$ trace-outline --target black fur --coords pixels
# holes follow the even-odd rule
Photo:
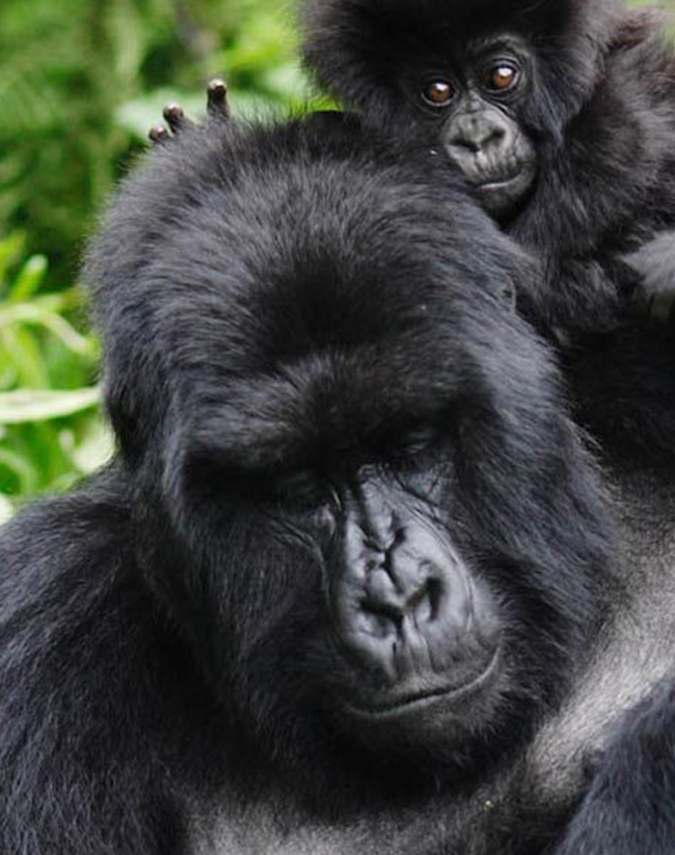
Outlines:
[[[622,259],[661,231],[673,228],[675,211],[675,168],[672,141],[675,130],[675,59],[657,16],[644,10],[629,10],[614,0],[471,0],[307,0],[303,9],[304,61],[319,83],[346,105],[362,112],[367,121],[397,136],[417,125],[428,146],[435,146],[435,131],[405,95],[402,84],[405,73],[446,68],[471,39],[503,33],[521,36],[535,56],[535,75],[531,95],[518,110],[521,124],[536,146],[540,165],[537,184],[524,205],[504,225],[507,231],[540,255],[546,273],[539,286],[524,302],[544,322],[569,329],[596,330],[612,326],[633,309],[633,294],[643,272],[652,280],[650,269],[636,271]],[[442,157],[430,159],[432,173]],[[663,288],[670,290],[670,276],[664,276]]]
[[[555,709],[597,627],[609,540],[602,489],[562,403],[558,372],[545,346],[510,309],[507,291],[532,272],[524,259],[458,191],[454,206],[439,204],[452,190],[427,181],[346,125],[330,136],[309,121],[275,129],[192,129],[161,151],[123,187],[89,256],[87,273],[104,342],[106,399],[121,447],[116,463],[77,492],[29,507],[4,529],[0,541],[0,851],[20,855],[144,855],[199,852],[213,816],[225,811],[225,852],[272,852],[281,840],[314,834],[315,850],[420,853],[485,851],[493,837],[512,852],[535,826],[476,807],[480,784],[489,775],[492,796],[521,789],[519,750],[540,715]],[[499,598],[502,617],[509,616],[502,693],[493,697],[489,722],[448,752],[384,752],[324,707],[341,669],[338,655],[318,642],[329,618],[323,596],[326,568],[293,537],[298,510],[283,512],[289,536],[281,536],[265,489],[274,472],[318,454],[321,461],[347,460],[382,431],[410,417],[443,426],[443,460],[455,470],[439,523]],[[547,835],[558,828],[549,814]]]

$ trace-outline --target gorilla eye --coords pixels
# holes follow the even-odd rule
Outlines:
[[[455,94],[455,90],[451,83],[445,79],[439,78],[428,82],[422,92],[422,96],[426,103],[435,107],[441,107],[445,106],[451,102]]]
[[[436,439],[436,433],[432,428],[425,426],[421,426],[408,429],[390,441],[389,446],[389,454],[391,458],[399,462],[412,461],[417,458],[426,453],[434,443]]]
[[[309,470],[302,470],[295,472],[289,473],[279,477],[275,480],[273,489],[276,500],[297,510],[302,510],[306,511],[315,509],[325,502],[326,492],[317,475]]]
[[[513,88],[517,83],[519,76],[519,71],[516,65],[503,61],[491,67],[488,73],[486,83],[486,87],[489,91],[496,92],[504,92]]]

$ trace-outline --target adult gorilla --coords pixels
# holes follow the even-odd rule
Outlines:
[[[546,347],[511,310],[509,293],[532,273],[521,255],[459,191],[452,206],[438,204],[452,190],[426,182],[412,156],[404,167],[346,122],[330,136],[313,121],[245,132],[215,124],[184,133],[124,186],[90,255],[87,272],[104,340],[106,397],[121,450],[113,465],[76,493],[37,504],[5,527],[0,545],[0,851],[25,855],[189,855],[252,853],[353,853],[419,855],[537,852],[564,833],[564,823],[591,786],[574,819],[583,834],[598,829],[594,810],[612,827],[627,817],[627,841],[659,854],[661,826],[639,811],[643,794],[665,809],[674,792],[651,750],[652,729],[618,720],[670,666],[672,647],[654,628],[670,627],[669,574],[654,561],[664,550],[664,530],[649,524],[645,498],[628,476],[621,481],[625,506],[639,502],[635,534],[629,509],[622,529],[629,541],[624,575],[611,573],[606,560],[613,546],[596,472],[564,407],[558,373]],[[672,714],[672,702],[653,697],[658,713]],[[641,777],[612,779],[617,764]]]

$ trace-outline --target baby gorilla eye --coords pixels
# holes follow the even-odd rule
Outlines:
[[[443,78],[436,78],[426,83],[422,91],[422,97],[427,104],[436,107],[443,107],[450,103],[455,95],[455,89],[451,82]]]
[[[490,67],[486,76],[485,88],[492,92],[505,92],[513,89],[516,85],[520,76],[518,67],[514,64],[509,62],[502,61]]]

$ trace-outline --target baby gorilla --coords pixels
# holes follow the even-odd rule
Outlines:
[[[347,121],[331,130],[313,120],[245,131],[219,120],[184,132],[123,185],[91,250],[86,272],[103,339],[106,400],[120,448],[114,463],[75,493],[35,504],[6,526],[0,538],[0,851],[25,855],[255,855],[259,853],[405,855],[531,853],[612,827],[619,816],[649,853],[666,853],[642,803],[670,805],[672,762],[659,761],[641,737],[673,715],[673,701],[649,688],[671,668],[673,581],[665,571],[663,508],[673,509],[672,497],[644,473],[614,469],[623,514],[619,535],[612,534],[602,482],[565,407],[558,372],[547,346],[512,309],[510,295],[536,274],[523,256],[452,183],[425,176],[414,155],[384,150]]]
[[[462,172],[478,199],[508,233],[541,256],[545,274],[538,289],[522,298],[538,319],[569,330],[596,330],[611,327],[632,308],[636,291],[641,300],[675,294],[675,161],[672,142],[675,132],[675,55],[653,13],[628,9],[614,0],[320,0],[304,0],[305,62],[320,83],[347,105],[361,111],[368,122],[397,137],[416,127],[420,141],[432,151],[426,169],[434,175],[440,161],[449,160]],[[660,235],[654,254],[651,248],[629,259],[625,259]]]

